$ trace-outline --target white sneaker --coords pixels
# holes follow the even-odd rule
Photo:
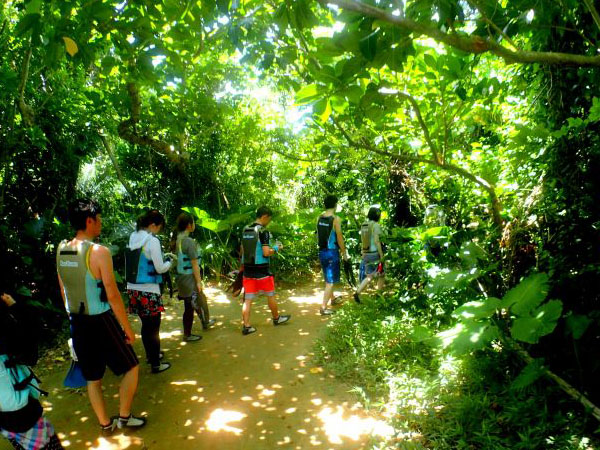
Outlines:
[[[136,417],[131,414],[128,418],[119,417],[117,422],[117,426],[119,429],[128,428],[139,428],[143,427],[146,423],[146,417]]]

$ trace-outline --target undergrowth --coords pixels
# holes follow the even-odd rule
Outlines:
[[[424,329],[389,296],[366,297],[362,304],[345,305],[330,321],[325,336],[316,343],[316,360],[353,386],[365,406],[378,409],[394,428],[395,435],[384,441],[374,443],[372,448],[433,449],[585,449],[599,448],[593,436],[595,421],[553,384],[542,379],[524,389],[512,389],[511,384],[522,368],[516,359],[500,346],[455,358],[428,344],[419,330]]]

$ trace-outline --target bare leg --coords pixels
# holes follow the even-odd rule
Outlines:
[[[128,417],[131,412],[131,407],[133,399],[137,390],[139,370],[139,366],[136,366],[128,371],[123,377],[120,386],[120,409],[119,413],[121,417]]]
[[[331,283],[326,283],[325,286],[324,295],[323,293],[322,309],[326,309],[328,303],[331,298],[333,298],[333,289],[334,285]]]
[[[366,276],[364,280],[362,281],[358,287],[356,292],[359,294],[362,292],[371,281],[373,278],[373,274]]]
[[[110,422],[110,418],[107,416],[103,393],[102,390],[102,380],[98,380],[94,381],[88,381],[87,385],[88,395],[93,409],[97,417],[100,424],[105,425]]]
[[[378,278],[377,283],[377,288],[378,290],[382,290],[384,286],[385,281],[385,277],[382,275],[381,274]]]
[[[269,296],[268,299],[268,305],[271,311],[271,312],[273,319],[279,318],[278,307],[276,300],[276,296]]]
[[[250,315],[252,303],[252,299],[250,299],[246,298],[243,304],[242,314],[243,324],[246,328],[250,326]]]

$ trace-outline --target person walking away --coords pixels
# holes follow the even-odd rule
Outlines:
[[[138,383],[139,363],[132,346],[136,336],[131,327],[114,277],[112,256],[108,247],[92,243],[101,233],[102,224],[100,207],[96,202],[85,199],[73,201],[69,208],[69,221],[77,233],[71,241],[64,240],[59,244],[57,252],[57,266],[60,291],[71,322],[73,346],[87,384],[89,398],[104,435],[111,435],[116,428],[140,428],[146,424],[146,418],[133,416],[130,411]],[[120,391],[119,418],[112,418],[107,414],[103,395],[102,381],[107,366],[118,376],[122,376]]]
[[[325,289],[320,310],[320,315],[330,315],[335,312],[327,307],[330,300],[332,305],[338,304],[334,295],[334,284],[340,282],[340,250],[345,261],[348,257],[341,228],[341,220],[335,213],[337,208],[338,200],[335,195],[330,194],[325,197],[324,202],[325,210],[319,217],[317,223],[317,231],[319,250],[319,258],[322,268],[325,281]]]
[[[255,221],[243,229],[241,250],[242,254],[243,274],[244,300],[242,311],[243,328],[242,333],[246,335],[256,332],[256,328],[250,325],[250,315],[252,303],[257,296],[262,295],[267,297],[272,316],[273,324],[278,325],[285,323],[290,319],[291,315],[280,315],[275,296],[275,289],[274,278],[269,269],[270,257],[283,249],[280,243],[271,244],[271,235],[265,228],[272,220],[272,210],[264,205],[257,209]]]
[[[384,281],[384,273],[383,268],[384,254],[380,239],[382,232],[379,222],[381,215],[381,209],[377,206],[373,206],[368,210],[367,220],[362,224],[360,233],[362,246],[362,257],[359,274],[359,285],[354,295],[355,302],[360,303],[360,294],[374,278],[378,278],[377,288],[382,289]]]
[[[178,298],[184,302],[183,325],[184,341],[193,342],[200,340],[202,336],[192,334],[192,329],[195,310],[201,320],[204,331],[208,329],[216,322],[210,316],[207,300],[203,290],[203,284],[199,266],[199,258],[196,241],[189,236],[195,229],[195,221],[189,213],[184,212],[178,216],[176,225],[178,234],[176,240],[177,262],[177,278]]]
[[[43,409],[39,401],[40,391],[37,378],[28,366],[37,363],[37,342],[30,336],[36,332],[30,328],[34,325],[28,319],[32,315],[22,307],[21,302],[17,303],[10,295],[0,290],[0,435],[4,436],[16,450],[58,450],[63,448],[50,421],[43,415]]]
[[[164,310],[161,292],[162,274],[167,272],[172,264],[170,260],[164,261],[159,239],[155,235],[159,233],[165,224],[165,217],[157,210],[151,209],[138,218],[136,231],[130,234],[127,256],[137,263],[137,273],[134,278],[131,269],[127,275],[127,293],[130,301],[129,312],[139,315],[142,325],[141,330],[142,340],[147,359],[151,366],[151,371],[155,374],[168,370],[171,366],[170,362],[161,362],[163,355],[160,349],[160,332],[161,317]]]

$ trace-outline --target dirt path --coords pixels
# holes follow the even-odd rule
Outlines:
[[[389,431],[382,423],[364,412],[354,401],[346,386],[311,362],[311,348],[316,338],[323,332],[328,319],[317,314],[322,291],[311,287],[280,289],[280,306],[283,312],[292,314],[291,323],[277,327],[272,326],[265,300],[254,304],[252,322],[259,332],[243,337],[240,331],[240,305],[215,287],[207,289],[212,314],[218,321],[213,329],[204,333],[202,342],[188,344],[181,342],[181,302],[169,301],[161,329],[162,346],[173,365],[169,371],[155,375],[151,374],[147,364],[142,364],[139,389],[133,412],[148,414],[148,425],[137,433],[122,434],[107,439],[98,437],[97,423],[84,392],[64,389],[61,384],[68,364],[58,365],[44,376],[44,386],[51,394],[46,403],[47,412],[67,448],[122,449],[270,449],[277,448],[314,449],[337,448],[349,449],[369,447],[370,435]],[[109,411],[116,415],[118,380],[109,373],[105,378],[106,394]],[[142,362],[144,354],[139,335],[134,346]],[[139,334],[139,319],[132,319]],[[200,328],[196,319],[193,328],[199,333]]]

